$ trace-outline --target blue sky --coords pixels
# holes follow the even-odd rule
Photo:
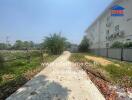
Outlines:
[[[24,40],[31,40],[38,43],[41,42],[44,37],[56,32],[62,32],[62,36],[65,36],[70,42],[78,44],[81,40],[84,35],[85,35],[84,31],[96,18],[110,3],[113,0],[0,0],[0,42],[5,42],[6,35],[7,36],[9,36],[9,40],[12,42],[19,39]]]

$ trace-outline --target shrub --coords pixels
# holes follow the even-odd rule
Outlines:
[[[114,42],[111,47],[112,48],[132,48],[132,42],[128,42],[124,44],[121,42]]]
[[[130,48],[131,47],[132,49],[132,42],[127,42],[129,43],[125,43],[124,46],[126,48]]]
[[[34,51],[30,52],[30,55],[33,57],[37,57],[41,55],[41,52],[39,51]]]
[[[51,37],[46,37],[43,45],[44,45],[44,46],[48,51],[49,53],[57,55],[55,54],[61,54],[65,48],[66,40],[63,36],[62,38],[60,34],[56,34],[56,33],[52,35],[49,36]]]
[[[125,45],[121,42],[117,42],[119,41],[115,42],[114,42],[111,47],[112,48],[123,48],[124,46]]]

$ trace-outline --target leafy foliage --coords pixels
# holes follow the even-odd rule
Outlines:
[[[117,42],[119,41],[115,42],[114,42],[111,47],[112,48],[123,48],[124,46],[125,45],[121,42]]]
[[[57,55],[55,54],[60,54],[64,51],[66,42],[66,38],[60,36],[62,35],[54,33],[53,35],[50,35],[50,37],[45,37],[44,44],[43,44],[46,49],[47,49],[49,53],[53,54]]]
[[[124,43],[120,42],[116,41],[118,42],[114,42],[111,47],[112,48],[128,48],[132,47],[132,42],[127,42],[123,44]]]
[[[40,52],[38,51],[33,51],[29,52],[31,56],[31,60],[29,64],[26,59],[17,59],[12,61],[6,62],[5,62],[3,67],[1,67],[1,62],[0,65],[0,100],[5,100],[5,98],[6,98],[13,93],[19,88],[17,87],[20,87],[33,77],[35,75],[42,70],[44,66],[40,66],[40,65],[42,61],[42,58],[40,56]],[[19,56],[25,56],[28,54],[26,53],[21,51],[17,51],[16,53],[16,51],[12,52],[4,51],[5,52],[1,54],[0,59],[2,58],[2,60],[0,60],[0,62],[3,61],[3,57],[7,58],[8,57],[10,59],[15,58]],[[49,55],[45,56],[43,60],[44,60],[43,62],[49,62],[49,63],[51,62],[59,56],[57,55]]]
[[[132,49],[132,42],[127,42],[129,43],[125,43],[124,46],[126,48],[130,48],[131,47]]]
[[[39,45],[41,44],[37,44],[32,41],[26,41],[16,40],[16,42],[15,43],[11,45],[12,44],[0,43],[0,50],[20,50],[33,49],[40,49],[41,46]]]
[[[17,40],[13,46],[13,48],[17,50],[28,49],[32,48],[36,45],[31,41],[24,41],[24,42],[20,40]]]
[[[82,52],[87,52],[89,48],[89,41],[85,35],[79,46],[79,51]]]
[[[6,49],[7,47],[8,46],[4,43],[0,43],[0,50]]]

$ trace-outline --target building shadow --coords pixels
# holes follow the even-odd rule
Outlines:
[[[23,76],[21,76],[15,79],[11,80],[9,80],[9,81],[5,83],[0,85],[0,100],[4,100],[18,89],[29,80],[25,77]]]
[[[52,81],[47,80],[45,76],[44,75],[40,75],[38,76],[37,76],[30,81],[28,82],[22,87],[16,91],[16,92],[6,99],[7,100],[67,100],[68,94],[71,91],[66,88],[60,85],[59,83]]]

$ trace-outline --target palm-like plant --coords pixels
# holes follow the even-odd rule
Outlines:
[[[61,54],[63,51],[65,47],[66,39],[66,38],[60,36],[62,35],[54,33],[53,35],[50,35],[50,37],[45,37],[44,44],[44,46],[50,53],[55,54]]]

